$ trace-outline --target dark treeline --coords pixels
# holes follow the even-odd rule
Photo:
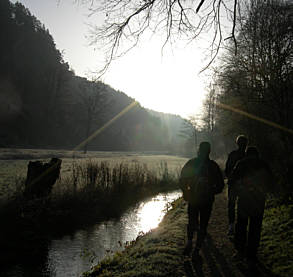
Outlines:
[[[242,133],[248,136],[250,144],[256,146],[260,149],[263,158],[270,162],[278,176],[277,180],[280,188],[292,195],[293,171],[293,75],[293,4],[287,1],[269,1],[259,0],[250,2],[242,11],[242,16],[236,26],[238,26],[236,44],[232,41],[228,43],[224,53],[221,57],[220,66],[216,68],[214,81],[211,85],[205,105],[205,128],[210,131],[211,139],[219,150],[228,146],[235,147],[233,141],[237,135]]]
[[[63,59],[61,52],[57,50],[53,39],[49,32],[41,22],[31,14],[29,10],[19,3],[12,4],[7,0],[2,0],[0,4],[0,34],[1,38],[0,51],[0,119],[1,123],[0,134],[0,147],[7,147],[74,148],[97,130],[102,127],[134,101],[124,93],[115,90],[109,86],[99,81],[93,82],[75,75]],[[145,109],[137,104],[87,144],[83,145],[81,150],[121,150],[125,151],[152,150],[175,152],[180,153],[183,139],[174,135],[179,132],[180,127],[168,126],[163,119],[151,114]],[[176,115],[173,119],[181,124],[182,119]]]

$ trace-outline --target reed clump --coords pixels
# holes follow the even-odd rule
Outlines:
[[[123,213],[126,209],[144,198],[163,191],[173,190],[178,188],[178,174],[169,172],[167,163],[161,162],[157,167],[157,171],[149,169],[147,165],[136,162],[130,163],[126,163],[122,162],[114,164],[106,161],[97,161],[90,159],[85,161],[73,161],[70,169],[58,179],[50,196],[44,199],[32,199],[28,200],[23,196],[25,180],[24,178],[17,180],[16,190],[11,196],[0,203],[1,209],[0,214],[7,228],[15,228],[20,229],[35,226],[31,229],[48,232],[64,230],[87,224],[112,217],[117,217]]]
[[[149,169],[146,164],[134,163],[121,163],[111,164],[106,161],[99,162],[92,160],[88,160],[84,163],[73,162],[72,167],[71,174],[61,178],[58,183],[51,197],[54,205],[54,210],[70,209],[74,210],[74,214],[83,213],[87,210],[97,209],[101,215],[114,216],[121,214],[126,208],[144,198],[163,191],[173,190],[178,188],[178,175],[169,172],[167,164],[162,162],[157,166],[158,170],[156,171]]]

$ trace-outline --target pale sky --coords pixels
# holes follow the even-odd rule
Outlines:
[[[137,100],[144,107],[163,112],[177,114],[183,117],[193,114],[199,114],[205,93],[205,88],[208,84],[204,75],[197,75],[203,66],[207,63],[207,59],[203,61],[202,47],[200,43],[194,44],[184,48],[184,45],[174,45],[172,49],[168,48],[164,51],[163,56],[161,54],[161,47],[164,40],[155,38],[141,43],[140,47],[136,48],[123,57],[115,61],[111,66],[102,79],[105,83]],[[89,78],[91,78],[90,72],[96,71],[101,68],[101,63],[104,59],[103,55],[104,54],[90,46],[87,38],[89,31],[88,23],[94,24],[99,20],[94,16],[89,18],[86,7],[78,6],[74,0],[60,0],[58,5],[58,0],[21,0],[20,2],[29,9],[31,13],[39,19],[45,26],[53,37],[57,47],[63,54],[65,60],[77,75]]]

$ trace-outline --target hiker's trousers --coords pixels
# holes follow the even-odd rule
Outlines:
[[[263,213],[258,213],[254,215],[248,215],[240,209],[238,209],[237,214],[237,220],[235,228],[235,245],[236,249],[242,252],[246,253],[247,257],[252,259],[256,257],[258,247],[260,242],[262,223],[263,217]]]
[[[196,248],[200,249],[205,238],[207,233],[207,228],[211,213],[213,204],[213,202],[209,202],[204,205],[199,207],[195,205],[188,204],[188,217],[187,234],[188,240],[192,240],[193,238],[194,232],[197,231],[197,233]]]
[[[235,221],[235,212],[236,198],[237,198],[233,192],[232,194],[231,184],[230,186],[228,182],[228,216],[229,224],[233,224]]]

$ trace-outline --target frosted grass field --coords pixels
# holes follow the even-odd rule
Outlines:
[[[65,150],[53,150],[31,149],[6,149],[0,149],[0,198],[5,198],[11,196],[15,191],[17,186],[21,184],[21,181],[25,179],[27,170],[27,166],[30,161],[40,160],[45,162],[49,161],[52,157],[62,158],[61,179],[63,179],[72,172],[73,161],[79,164],[81,164],[86,161],[91,160],[95,162],[107,161],[111,165],[123,163],[128,164],[133,164],[137,163],[145,165],[151,170],[157,174],[163,174],[163,164],[167,163],[168,171],[169,173],[177,175],[180,171],[187,158],[156,153],[122,152],[112,152],[90,151],[86,154],[80,151],[76,152]]]

